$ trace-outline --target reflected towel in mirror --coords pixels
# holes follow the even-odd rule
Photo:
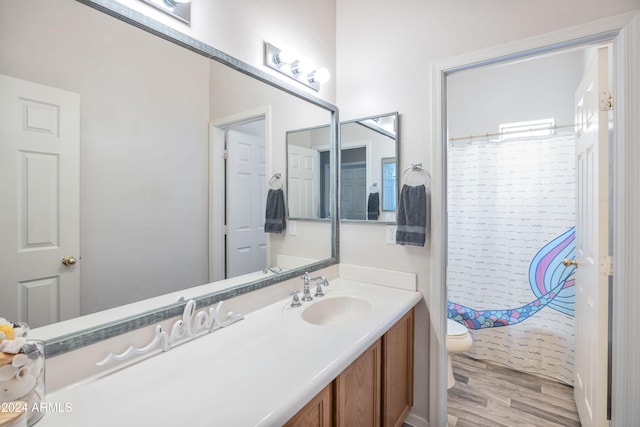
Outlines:
[[[378,220],[379,215],[380,211],[380,201],[379,192],[371,192],[368,197],[367,214],[367,220]]]
[[[269,189],[267,194],[266,209],[264,231],[267,233],[282,233],[285,228],[286,223],[285,214],[286,210],[285,209],[284,194],[282,188],[278,189]]]
[[[397,217],[396,244],[401,245],[424,246],[426,237],[427,209],[427,198],[425,185],[412,186],[404,184],[402,188],[400,196]]]

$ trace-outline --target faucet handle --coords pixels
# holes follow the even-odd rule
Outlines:
[[[293,290],[289,292],[288,295],[294,297],[292,298],[291,307],[299,307],[302,305],[298,296],[299,292],[298,290]]]
[[[314,295],[314,296],[319,297],[325,296],[322,289],[322,286],[328,286],[329,284],[328,280],[323,276],[320,276],[309,279],[316,282],[316,291]]]
[[[323,297],[324,295],[322,288],[322,282],[318,282],[316,286],[316,291],[314,295],[316,297]],[[326,284],[325,285],[326,287]]]

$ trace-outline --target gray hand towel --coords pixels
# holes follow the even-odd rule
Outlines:
[[[286,226],[284,194],[282,189],[269,189],[267,194],[266,209],[264,231],[267,233],[282,233]]]
[[[425,185],[411,186],[405,184],[402,188],[399,200],[399,205],[397,216],[396,245],[424,246],[426,238],[427,208],[427,198]]]
[[[379,192],[373,192],[368,195],[367,220],[378,220],[380,210],[379,207]]]

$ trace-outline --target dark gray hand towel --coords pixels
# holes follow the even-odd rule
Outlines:
[[[397,214],[397,220],[396,243],[399,245],[424,246],[426,237],[427,209],[427,198],[425,185],[409,186],[405,184],[402,188],[399,200],[399,206]]]
[[[267,196],[264,231],[268,233],[282,233],[286,226],[284,194],[282,189],[269,189]]]
[[[367,219],[370,220],[378,220],[380,210],[379,205],[379,192],[373,192],[369,194],[368,198]]]

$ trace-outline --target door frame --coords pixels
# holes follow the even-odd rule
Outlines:
[[[272,176],[272,163],[271,118],[271,106],[267,105],[236,114],[211,120],[209,126],[209,233],[209,281],[213,282],[225,279],[226,263],[226,243],[225,224],[226,202],[226,172],[224,154],[225,148],[225,129],[244,122],[259,119],[264,120],[265,132],[265,147],[267,154],[267,176]],[[270,253],[270,242],[267,238],[267,253]]]
[[[434,63],[431,68],[432,110],[432,177],[431,262],[430,282],[436,285],[430,286],[425,298],[428,302],[431,322],[429,370],[429,426],[447,425],[447,411],[446,290],[446,263],[447,239],[446,216],[447,197],[446,178],[447,168],[446,79],[449,74],[467,69],[589,44],[608,41],[613,43],[614,132],[612,158],[615,166],[612,173],[614,191],[612,195],[613,213],[614,266],[613,293],[610,309],[613,326],[611,339],[612,353],[612,426],[632,425],[640,416],[640,409],[636,403],[635,385],[640,381],[640,372],[636,368],[640,358],[633,350],[640,347],[640,338],[628,325],[640,324],[637,306],[640,302],[640,292],[634,284],[640,283],[640,271],[636,265],[640,255],[640,248],[634,243],[640,239],[640,221],[637,216],[640,206],[640,173],[637,167],[640,162],[640,124],[637,119],[640,115],[640,11],[599,20]]]

